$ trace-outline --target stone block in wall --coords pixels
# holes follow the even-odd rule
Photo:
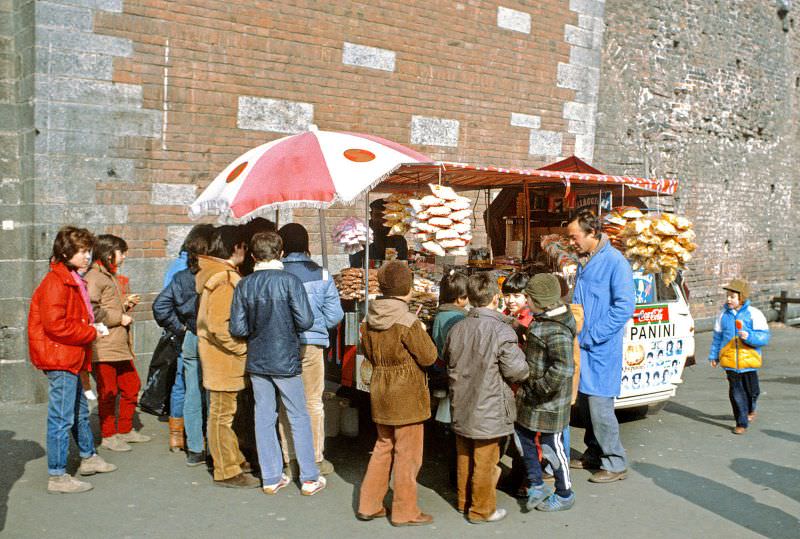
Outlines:
[[[70,50],[85,53],[96,53],[122,57],[130,56],[133,50],[132,42],[127,39],[110,36],[78,32],[69,29],[41,27],[37,30],[37,45],[65,51]]]
[[[571,25],[565,25],[565,40],[568,44],[580,47],[592,48],[593,44],[593,34],[591,30]]]
[[[11,298],[19,298],[23,291],[27,289],[28,280],[33,272],[34,263],[31,261],[26,261],[18,259],[10,260],[0,260],[0,273],[3,277],[0,281],[0,298],[8,299]],[[1,237],[5,239],[5,232],[0,230]]]
[[[91,9],[84,7],[73,6],[44,1],[36,1],[36,23],[37,27],[57,27],[68,28],[87,32],[91,32],[93,27],[93,15]]]
[[[46,73],[51,76],[71,76],[83,79],[111,80],[113,73],[113,57],[109,55],[100,53],[84,53],[73,51],[67,53],[56,50],[50,51],[43,47],[36,47],[37,60],[36,64],[37,72]]]
[[[116,108],[123,107],[141,108],[142,99],[142,87],[137,85],[80,79],[68,77],[48,77],[40,76],[37,82],[39,89],[38,95],[40,99],[45,97],[54,102],[81,103],[90,103],[94,105],[103,105]]]
[[[190,205],[197,198],[197,186],[190,184],[181,184],[153,183],[151,193],[151,204],[158,205]]]
[[[458,147],[459,129],[459,123],[457,120],[419,116],[412,116],[411,127],[411,143],[415,144],[437,146],[454,147]]]
[[[247,129],[291,134],[295,134],[308,130],[313,122],[314,112],[314,106],[310,103],[298,102],[278,99],[244,96],[238,96],[237,126],[241,129]]]
[[[541,118],[540,116],[524,114],[520,113],[511,113],[510,125],[517,127],[523,127],[532,129],[536,129],[540,128],[541,124]]]
[[[62,130],[48,129],[46,133],[42,133],[36,138],[37,143],[36,154],[57,153],[73,153],[78,155],[105,156],[113,139],[106,134],[98,133],[88,133],[84,131],[66,131]]]
[[[570,10],[583,14],[590,15],[594,17],[603,17],[605,8],[605,0],[570,0],[569,5]]]
[[[179,253],[182,245],[187,235],[191,229],[193,225],[175,225],[167,227],[167,245],[166,249],[167,253],[170,257],[176,257]]]
[[[143,258],[129,257],[125,263],[125,273],[130,279],[130,287],[132,291],[142,294],[151,293],[157,293],[161,291],[163,287],[163,279],[165,271],[172,259],[160,258]]]
[[[531,34],[531,14],[514,9],[498,6],[497,13],[497,27],[527,34]]]
[[[395,71],[395,61],[396,55],[394,51],[368,46],[345,42],[343,46],[342,59],[342,64],[392,72]]]
[[[20,403],[43,402],[46,398],[46,393],[41,395],[42,391],[36,389],[37,383],[47,378],[36,372],[38,371],[29,363],[21,358],[20,362],[10,363],[0,363],[0,402],[9,403]]]
[[[531,155],[550,156],[560,156],[562,151],[562,134],[558,132],[543,130],[531,130],[529,141],[529,152]]]
[[[126,110],[115,110],[107,108],[82,104],[62,104],[50,103],[48,109],[49,128],[62,130],[85,131],[97,134],[102,133],[119,136],[131,136],[156,137],[161,134],[162,111],[144,109],[136,111]]]
[[[98,10],[122,13],[124,0],[58,0],[58,3],[86,7]]]

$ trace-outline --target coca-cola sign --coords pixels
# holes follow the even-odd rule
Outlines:
[[[655,305],[638,308],[636,309],[633,316],[634,325],[659,324],[669,322],[669,311],[667,305]]]

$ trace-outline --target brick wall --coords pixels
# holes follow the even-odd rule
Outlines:
[[[763,1],[708,2],[703,0],[653,2],[648,0],[607,0],[606,5],[606,39],[604,45],[595,157],[595,165],[613,172],[677,177],[682,181],[674,202],[696,225],[699,246],[688,273],[694,316],[703,319],[714,315],[722,303],[721,284],[741,275],[753,282],[755,304],[767,310],[769,298],[785,288],[797,295],[800,257],[794,240],[799,197],[797,164],[800,157],[800,44],[797,25],[800,19],[796,6],[782,19],[777,10],[779,2]]]

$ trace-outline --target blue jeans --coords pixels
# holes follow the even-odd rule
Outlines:
[[[95,455],[94,440],[89,421],[89,413],[88,404],[83,392],[79,376],[66,371],[45,371],[49,381],[49,394],[46,443],[47,447],[48,473],[52,476],[65,475],[69,450],[69,435],[70,431],[77,444],[81,458],[88,458]]]
[[[627,470],[627,460],[626,453],[621,443],[618,422],[614,412],[614,398],[583,394],[579,392],[578,397],[578,406],[586,427],[584,439],[587,449],[583,457],[587,461],[594,463],[599,462],[601,469],[611,472],[621,472]]]
[[[202,385],[202,371],[200,363],[197,344],[198,340],[194,333],[187,331],[184,338],[182,350],[183,380],[185,387],[185,396],[183,406],[184,428],[186,433],[187,449],[195,454],[204,451],[204,408],[205,400]]]
[[[183,417],[183,413],[185,393],[185,386],[183,376],[183,361],[182,354],[178,355],[175,379],[171,390],[170,403],[170,417],[179,418]]]
[[[310,421],[306,404],[304,386],[300,375],[288,377],[266,376],[250,374],[255,400],[255,429],[259,463],[261,469],[263,485],[271,485],[280,481],[283,467],[282,453],[277,434],[276,425],[278,416],[277,407],[277,394],[280,394],[280,400],[287,412],[296,455],[299,464],[301,481],[313,481],[319,478],[319,470],[315,461],[314,445]]]
[[[750,371],[738,373],[733,371],[726,371],[726,375],[729,385],[729,396],[737,426],[747,428],[749,424],[748,415],[756,411],[757,400],[760,394],[760,389],[757,371]]]

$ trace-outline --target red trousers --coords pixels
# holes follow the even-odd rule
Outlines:
[[[132,360],[127,361],[99,362],[93,363],[93,372],[96,380],[98,393],[98,411],[102,436],[104,438],[110,437],[118,433],[129,433],[133,426],[132,422],[141,385],[139,377]],[[119,394],[119,416],[117,420],[116,405]]]

